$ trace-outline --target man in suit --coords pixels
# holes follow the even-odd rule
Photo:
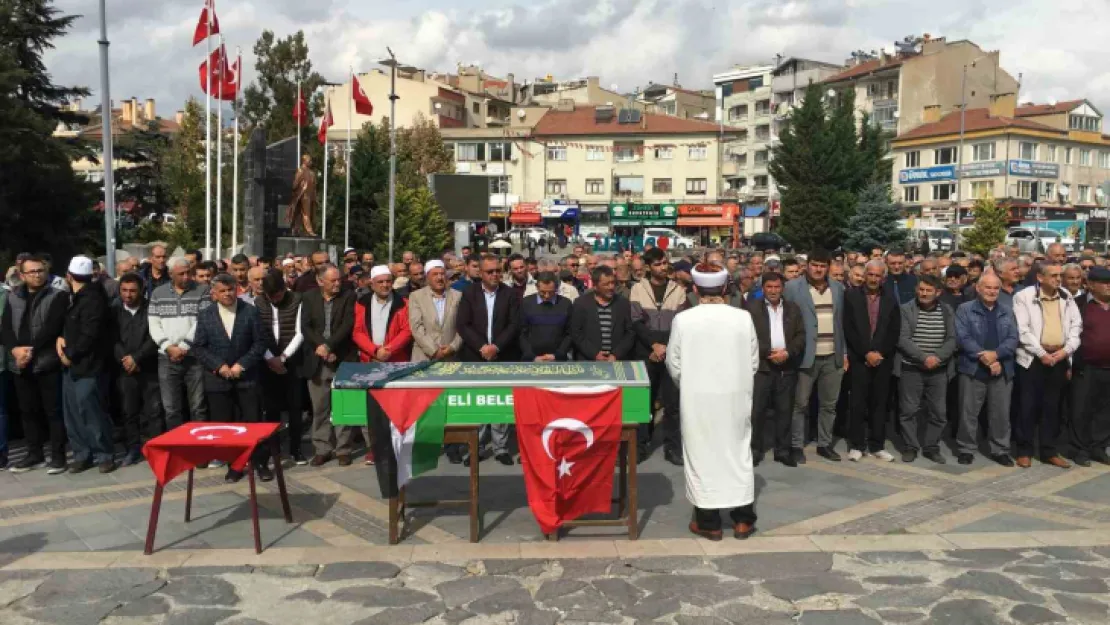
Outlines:
[[[229,274],[221,274],[212,279],[215,304],[198,313],[192,351],[204,370],[204,386],[212,417],[216,420],[247,423],[261,421],[258,391],[256,387],[266,349],[265,334],[256,308],[237,298],[237,280]],[[261,481],[272,481],[273,475],[267,466],[268,447],[263,445],[255,453],[252,460]],[[243,478],[243,473],[229,468],[224,480],[233,484]]]
[[[313,415],[311,434],[314,450],[311,466],[319,467],[336,457],[340,466],[349,466],[351,461],[353,429],[346,427],[333,427],[331,423],[331,382],[341,362],[355,360],[356,354],[351,337],[354,326],[354,290],[343,291],[341,273],[333,263],[321,263],[315,270],[318,288],[302,292],[301,330],[304,337],[301,376],[307,380]]]
[[[158,346],[150,336],[148,324],[148,304],[143,296],[145,290],[142,278],[136,273],[128,273],[121,276],[118,283],[118,300],[113,304],[110,319],[114,360],[120,368],[116,379],[128,452],[123,462],[125,466],[137,463],[141,458],[141,445],[165,431],[158,377]]]
[[[764,274],[762,281],[763,298],[750,298],[746,306],[752,317],[759,343],[760,357],[758,370],[755,377],[752,420],[752,438],[753,462],[758,466],[765,453],[764,423],[769,408],[773,414],[771,425],[774,435],[774,460],[790,467],[798,466],[791,448],[791,429],[798,365],[805,351],[806,337],[801,312],[797,304],[783,300],[784,277],[776,272]]]
[[[442,261],[434,260],[428,262],[425,270],[427,286],[411,293],[408,305],[409,324],[413,339],[411,358],[412,362],[421,362],[429,360],[452,360],[457,358],[458,353],[462,346],[462,339],[456,331],[456,318],[462,294],[447,285],[445,265]]]
[[[462,339],[461,360],[465,362],[515,362],[519,355],[518,343],[520,299],[514,295],[511,288],[502,282],[502,271],[497,257],[488,254],[480,257],[480,281],[471,284],[464,290],[460,301],[456,323],[457,330]],[[509,426],[505,425],[483,426],[480,436],[484,437],[486,430],[490,432],[495,458],[505,466],[514,463],[508,451]],[[469,466],[470,457],[466,457],[463,462]]]
[[[869,261],[865,267],[865,283],[863,289],[850,289],[844,296],[842,319],[845,343],[848,353],[851,384],[851,407],[849,421],[849,460],[858,462],[865,454],[886,462],[893,461],[894,457],[884,449],[888,399],[894,358],[901,329],[899,297],[886,291],[894,288],[893,282],[886,281],[886,266],[880,261]]]
[[[571,334],[577,360],[613,362],[632,358],[637,336],[632,324],[631,305],[628,300],[616,294],[616,277],[612,268],[602,265],[595,267],[591,280],[595,286],[575,301],[571,316]]]
[[[804,275],[789,281],[784,288],[784,300],[797,304],[801,312],[806,334],[806,347],[800,363],[792,424],[792,455],[797,463],[804,464],[806,460],[804,453],[806,415],[809,409],[811,395],[816,387],[819,407],[817,441],[817,454],[831,461],[840,461],[840,456],[834,450],[833,426],[836,418],[836,405],[840,392],[842,378],[849,364],[845,351],[841,317],[843,305],[844,287],[839,282],[827,280],[831,257],[827,250],[817,249],[810,254]]]
[[[521,357],[524,362],[542,362],[567,361],[571,344],[571,337],[569,331],[572,302],[566,298],[557,294],[557,278],[553,272],[541,272],[535,280],[537,293],[524,298],[521,307],[521,326],[520,337]]]

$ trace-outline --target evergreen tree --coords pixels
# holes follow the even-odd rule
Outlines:
[[[115,168],[116,202],[134,202],[138,211],[132,214],[137,218],[147,214],[167,212],[170,207],[169,193],[165,185],[166,178],[163,174],[163,161],[161,157],[167,152],[170,144],[170,137],[158,131],[158,121],[150,121],[144,126],[138,127],[117,137],[114,144],[114,157],[118,162],[126,162],[129,166]]]
[[[889,138],[889,133],[884,132],[877,124],[872,122],[870,115],[865,113],[862,117],[859,137],[860,169],[861,176],[865,177],[864,184],[875,182],[891,184],[892,163],[888,155],[886,144]]]
[[[204,143],[205,137],[204,110],[196,98],[190,98],[185,105],[180,131],[175,134],[159,156],[168,205],[172,207],[180,222],[185,224],[196,240],[203,241],[205,229],[205,199],[206,185],[204,164],[205,154]]]
[[[773,157],[769,164],[769,172],[774,179],[779,190],[782,209],[780,232],[798,249],[810,249],[837,227],[826,222],[827,213],[822,204],[817,144],[825,133],[825,114],[820,87],[810,83],[801,105],[792,111],[779,137],[780,141],[773,149]]]
[[[906,243],[907,231],[899,226],[901,215],[901,208],[891,200],[889,187],[883,183],[873,182],[860,193],[856,213],[850,218],[847,226],[844,230],[845,239],[843,244],[845,249],[864,252],[868,252],[876,246],[885,249],[902,248]]]
[[[303,30],[282,39],[277,39],[272,31],[265,29],[253,48],[256,59],[256,82],[246,87],[243,93],[242,113],[247,127],[264,126],[267,131],[267,142],[272,143],[301,133],[302,145],[307,148],[320,145],[315,141],[315,129],[308,125],[299,128],[293,117],[299,83],[311,118],[319,117],[323,112],[323,97],[314,97],[315,92],[326,82],[313,68]],[[318,163],[317,154],[313,153],[314,163]]]
[[[962,244],[963,249],[986,256],[992,249],[1004,243],[1009,220],[1010,208],[1007,204],[998,204],[993,197],[985,196],[976,200],[972,209],[974,220],[973,226],[964,232]]]

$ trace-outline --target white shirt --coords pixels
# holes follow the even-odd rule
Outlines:
[[[372,299],[371,304],[371,341],[376,345],[384,345],[389,318],[389,313],[392,302],[392,296],[388,297],[383,303],[376,294]]]
[[[286,348],[281,354],[285,360],[292,357],[300,348],[303,342],[303,335],[301,331],[301,316],[302,306],[298,305],[296,321],[295,322],[295,334]],[[272,328],[275,341],[279,339],[280,335],[280,326],[279,311],[277,307],[271,304],[273,312],[273,319]],[[264,356],[268,360],[275,357],[268,348]]]
[[[497,295],[497,291],[489,292],[484,285],[482,289],[485,298],[487,313],[487,344],[492,344],[492,330],[494,311]]]
[[[432,300],[436,311],[437,323],[442,326],[444,318],[447,295],[446,291],[441,295],[436,295],[434,291],[431,294]]]
[[[139,310],[139,307],[132,307],[125,304],[124,305],[125,310],[131,314],[132,316],[136,315]]]
[[[781,299],[777,307],[773,306],[770,302],[766,303],[769,319],[771,349],[786,349],[786,345],[784,331],[784,305]]]
[[[228,307],[218,303],[218,313],[228,337],[232,336],[236,313],[236,309],[234,306]]]

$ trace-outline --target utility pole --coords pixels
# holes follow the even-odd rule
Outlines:
[[[962,196],[962,160],[964,149],[965,121],[966,117],[966,93],[967,67],[966,63],[963,67],[961,86],[961,95],[959,137],[956,170],[956,194],[953,242],[952,247],[953,251],[958,250],[959,243],[960,208]]]
[[[395,186],[396,170],[396,122],[395,105],[398,98],[395,91],[396,81],[396,75],[398,63],[394,54],[388,46],[387,51],[390,57],[387,63],[391,68],[390,115],[390,159],[389,182],[389,222],[388,257],[390,262],[394,261],[393,251],[394,241],[396,190]]]
[[[109,44],[106,25],[106,0],[99,0],[100,38],[98,42],[100,53],[102,134],[104,202],[104,216],[106,255],[106,272],[114,277],[116,264],[115,204],[114,193],[112,118],[108,57]]]

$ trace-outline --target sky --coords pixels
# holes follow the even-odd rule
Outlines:
[[[675,78],[685,88],[711,88],[712,75],[738,65],[770,63],[777,54],[843,63],[854,50],[893,49],[893,42],[920,33],[970,40],[989,50],[1000,49],[1002,67],[1015,76],[1022,74],[1021,102],[1087,98],[1104,113],[1110,112],[1110,69],[1099,29],[1110,22],[1110,3],[1106,0],[909,0],[536,0],[525,5],[506,0],[314,0],[217,0],[217,13],[230,52],[243,47],[246,83],[254,79],[252,47],[264,28],[281,37],[304,29],[315,69],[335,83],[344,80],[349,67],[369,72],[391,47],[401,62],[430,70],[453,71],[458,63],[476,63],[497,77],[513,72],[518,82],[550,74],[561,80],[596,75],[625,93],[653,82],[671,84]],[[156,99],[159,114],[170,118],[189,96],[203,97],[198,84],[198,67],[205,55],[205,44],[192,48],[192,36],[203,0],[111,0],[107,2],[112,95],[115,102],[132,97]],[[98,5],[90,0],[56,0],[59,10],[83,15],[45,58],[56,83],[90,87],[99,102]]]

